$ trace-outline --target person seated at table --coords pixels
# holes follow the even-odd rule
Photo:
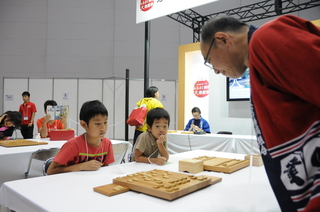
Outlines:
[[[155,108],[148,111],[146,120],[147,126],[147,131],[142,133],[138,136],[137,141],[134,147],[134,151],[132,160],[138,162],[154,164],[160,165],[164,165],[169,158],[168,149],[167,137],[166,137],[170,122],[170,115],[165,109],[161,108]]]
[[[103,136],[107,133],[108,123],[108,112],[104,105],[98,100],[88,101],[83,104],[80,111],[80,124],[86,131],[86,133],[68,140],[61,148],[58,154],[54,158],[48,169],[47,174],[54,174],[75,171],[91,171],[98,170],[102,166],[106,166],[109,164],[114,162],[114,155],[111,140]]]
[[[15,129],[19,128],[21,124],[22,118],[22,116],[20,112],[16,111],[6,111],[5,113],[0,116],[0,140],[5,140],[10,139]]]
[[[199,108],[197,107],[193,107],[191,111],[194,118],[190,119],[185,128],[184,131],[193,131],[202,132],[211,133],[210,129],[210,125],[209,124],[206,120],[201,117],[201,112]]]
[[[57,105],[56,101],[52,100],[47,100],[44,104],[44,109],[46,116],[43,117],[37,120],[38,133],[40,133],[41,138],[51,137],[50,136],[50,131],[52,130],[63,129],[67,129],[67,121],[65,117],[63,116],[60,117],[60,119],[55,119],[57,120],[51,119],[54,118],[47,114],[47,106],[57,106]]]

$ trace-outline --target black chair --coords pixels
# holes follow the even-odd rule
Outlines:
[[[228,131],[220,131],[216,133],[219,134],[227,134],[232,135],[232,132]]]

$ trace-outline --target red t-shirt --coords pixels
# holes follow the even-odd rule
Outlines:
[[[106,165],[114,162],[114,155],[111,141],[107,138],[103,138],[101,143],[99,147],[92,147],[91,145],[87,144],[84,138],[84,135],[80,135],[69,140],[63,145],[60,151],[54,158],[55,162],[61,165],[68,166],[88,161],[92,160],[96,160]]]
[[[47,137],[50,137],[50,132],[51,130],[64,129],[64,125],[62,124],[61,120],[53,120],[55,121],[51,124],[50,125],[48,121],[46,124],[46,125],[48,133]],[[44,117],[41,118],[37,120],[37,125],[38,129],[41,129],[43,124]]]
[[[24,103],[20,105],[19,110],[19,111],[22,115],[22,123],[20,124],[24,125],[28,125],[30,123],[32,115],[34,112],[38,112],[37,111],[35,104],[29,101],[28,103],[24,104]]]

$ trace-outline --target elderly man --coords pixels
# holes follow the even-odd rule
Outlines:
[[[268,177],[282,211],[320,211],[320,98],[319,94],[320,88],[320,29],[308,21],[291,15],[286,15],[269,22],[258,28],[246,24],[234,18],[226,16],[208,21],[202,29],[201,38],[201,51],[206,65],[214,69],[215,73],[220,73],[228,77],[237,78],[241,76],[249,66],[250,72],[252,114],[258,141]]]

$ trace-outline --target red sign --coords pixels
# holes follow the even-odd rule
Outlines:
[[[209,82],[206,80],[200,80],[202,81],[197,81],[194,85],[194,93],[196,96],[201,98],[207,96],[209,93]]]
[[[140,8],[142,11],[146,11],[150,10],[153,6],[154,4],[154,0],[140,0]]]

